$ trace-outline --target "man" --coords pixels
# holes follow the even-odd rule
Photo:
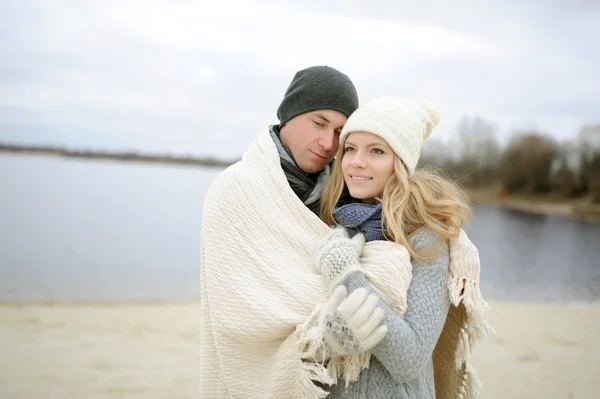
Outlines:
[[[348,117],[358,106],[358,97],[354,85],[346,75],[329,66],[314,66],[296,72],[277,111],[279,124],[268,127],[249,148],[241,161],[229,167],[216,178],[206,196],[203,210],[201,254],[201,398],[316,398],[328,395],[318,383],[334,383],[322,364],[307,362],[303,348],[309,347],[312,339],[307,332],[311,317],[319,305],[330,299],[321,278],[312,268],[316,243],[331,230],[318,218],[320,195],[329,175],[329,168],[339,146],[339,135]]]
[[[354,85],[346,75],[330,67],[324,66],[315,66],[297,72],[287,90],[277,113],[280,123],[271,127],[271,135],[277,147],[281,160],[281,165],[291,187],[298,196],[313,212],[318,213],[321,191],[329,176],[329,165],[335,155],[339,145],[339,135],[348,117],[358,106],[358,97]]]

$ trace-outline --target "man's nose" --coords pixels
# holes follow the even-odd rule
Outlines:
[[[333,132],[330,132],[321,139],[319,143],[322,148],[326,151],[331,151],[335,149],[338,144],[338,138],[335,132],[331,131]]]

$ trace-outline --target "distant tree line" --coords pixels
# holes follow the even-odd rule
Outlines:
[[[496,130],[493,124],[479,117],[464,117],[457,126],[457,134],[449,144],[429,139],[425,143],[419,165],[434,165],[447,171],[450,176],[467,188],[488,188],[499,187],[497,194],[503,197],[514,193],[558,195],[567,198],[587,196],[595,203],[600,203],[600,124],[584,126],[573,139],[560,142],[548,134],[533,130],[516,132],[505,146],[501,146],[496,136]],[[76,150],[57,147],[33,146],[0,143],[0,152],[11,152],[84,158],[107,159],[140,162],[158,162],[223,168],[237,161],[193,156],[180,156],[165,154],[142,154],[131,152],[110,152],[90,150]]]
[[[494,125],[478,117],[465,117],[459,122],[454,140],[448,144],[434,141],[425,143],[421,160],[421,165],[431,164],[446,170],[450,176],[467,188],[499,187],[498,195],[505,196],[514,193],[537,194],[548,194],[571,198],[581,196],[589,196],[593,203],[600,203],[600,124],[583,127],[573,139],[561,142],[547,134],[534,130],[516,132],[505,146],[501,146],[497,139]]]
[[[97,150],[80,150],[63,148],[59,147],[27,145],[0,143],[0,152],[60,156],[74,158],[99,159],[104,159],[120,161],[139,162],[164,163],[184,165],[195,165],[199,166],[223,168],[235,163],[238,160],[225,160],[208,157],[202,157],[185,155],[157,154],[145,154],[128,151],[129,152],[113,152]]]

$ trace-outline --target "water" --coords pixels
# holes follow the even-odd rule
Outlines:
[[[144,164],[133,164],[68,160],[40,157],[0,156],[0,298],[51,299],[103,299],[188,298],[198,296],[200,287],[198,267],[202,202],[207,189],[219,170]]]
[[[183,299],[199,297],[199,250],[202,204],[207,188],[220,170],[160,165],[117,163],[53,158],[0,155],[0,299]],[[482,265],[481,285],[484,294],[488,299],[587,302],[600,300],[600,263],[597,246],[600,242],[600,225],[570,220],[563,217],[528,215],[490,206],[477,206],[466,231],[480,250]]]
[[[510,300],[561,301],[572,302],[596,302],[600,300],[600,225],[571,219],[565,216],[553,216],[537,215],[509,210],[495,206],[477,206],[474,210],[474,217],[465,229],[471,239],[479,249],[482,266],[481,284],[483,293],[488,297],[497,299]]]

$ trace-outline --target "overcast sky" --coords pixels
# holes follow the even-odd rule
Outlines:
[[[265,125],[276,122],[276,109],[295,71],[311,65],[330,65],[346,73],[356,84],[361,102],[380,95],[399,95],[436,104],[442,120],[430,138],[447,141],[454,135],[457,122],[463,115],[478,115],[496,124],[499,138],[507,138],[514,130],[536,128],[561,140],[575,136],[581,126],[600,121],[600,6],[598,1],[468,1],[332,0],[258,1],[49,0],[5,0],[0,3],[0,141],[53,144],[80,147],[205,154],[237,158]]]

